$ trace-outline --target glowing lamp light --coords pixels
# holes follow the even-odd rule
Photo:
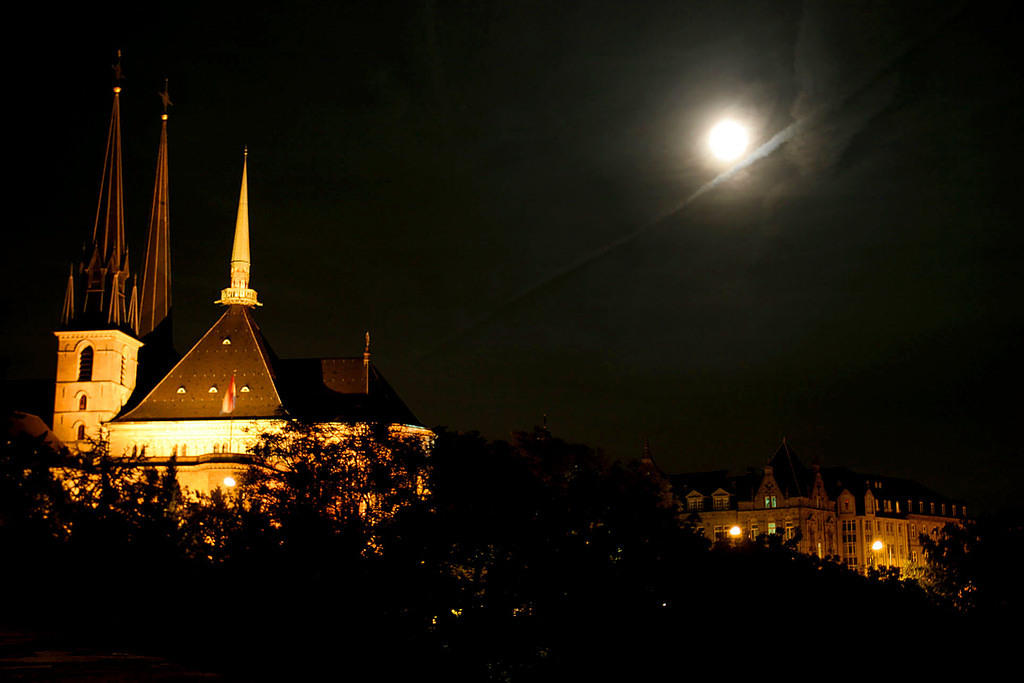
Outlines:
[[[737,525],[733,525],[729,530],[729,535],[735,538],[740,536],[742,532],[741,528]]]
[[[871,546],[872,550],[876,551],[880,551],[883,549],[884,545],[882,541],[880,540],[875,540]]]
[[[715,125],[710,132],[708,141],[711,152],[717,158],[723,161],[733,161],[739,158],[745,151],[749,142],[749,136],[747,130],[734,120],[724,120]]]
[[[229,476],[223,479],[223,483],[225,487],[231,488],[237,485],[236,481],[233,477]]]

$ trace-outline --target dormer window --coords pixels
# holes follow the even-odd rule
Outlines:
[[[703,495],[695,491],[687,495],[687,511],[694,512],[701,511],[703,507]]]
[[[187,393],[184,385],[177,387],[176,393],[180,394],[184,394]]]
[[[213,385],[209,387],[208,392],[209,393],[213,394],[218,393],[218,389],[216,385]]]
[[[222,345],[231,345],[231,341],[230,337],[224,337],[222,340]]]
[[[241,394],[242,393],[249,393],[251,388],[247,385],[243,385],[240,389]]]

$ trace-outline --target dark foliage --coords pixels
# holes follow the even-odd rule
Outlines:
[[[662,473],[648,463],[610,463],[598,452],[554,438],[545,430],[516,434],[510,443],[440,430],[431,455],[380,430],[339,436],[322,426],[295,423],[281,434],[263,438],[250,474],[236,489],[199,498],[179,491],[172,468],[159,474],[110,457],[101,443],[81,457],[54,453],[34,441],[7,441],[0,455],[0,549],[9,623],[63,634],[80,642],[101,642],[158,653],[237,678],[308,678],[320,670],[388,679],[442,673],[449,680],[519,680],[633,677],[710,665],[737,643],[763,643],[766,652],[800,648],[803,662],[833,657],[837,638],[858,638],[882,627],[922,640],[965,630],[973,619],[940,606],[915,584],[888,575],[865,579],[833,563],[795,554],[776,538],[713,547],[689,531]],[[976,608],[999,612],[1000,583],[988,572],[982,532],[973,528],[930,549],[937,562],[929,592],[947,602],[956,585],[977,585]]]

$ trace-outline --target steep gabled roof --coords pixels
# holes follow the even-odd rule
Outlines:
[[[787,498],[810,495],[815,479],[814,472],[806,467],[793,451],[789,447],[784,439],[779,448],[768,464],[772,467],[774,479]]]
[[[289,415],[325,421],[374,421],[418,425],[417,419],[372,363],[367,366],[364,358],[291,359],[278,361],[278,383]]]
[[[116,420],[123,421],[272,417],[283,415],[282,400],[275,371],[275,359],[248,307],[232,304],[210,329],[152,390],[133,407],[129,405]],[[221,412],[224,392],[228,390],[233,375],[237,388],[234,412],[226,415]]]

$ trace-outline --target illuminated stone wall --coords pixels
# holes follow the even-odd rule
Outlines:
[[[135,422],[112,422],[105,425],[105,433],[110,443],[110,453],[117,457],[138,456],[158,467],[174,456],[177,468],[179,484],[194,491],[207,493],[218,487],[225,486],[225,479],[229,477],[237,481],[248,466],[247,457],[257,443],[261,434],[278,432],[286,424],[283,419],[259,419],[175,420]],[[429,430],[418,426],[393,424],[388,427],[391,437],[419,440],[428,448],[435,434]],[[326,423],[338,432],[339,438],[366,429],[365,423]]]
[[[79,427],[83,426],[86,439],[100,438],[101,425],[115,416],[125,404],[135,387],[138,367],[138,351],[143,343],[126,333],[116,330],[95,331],[57,331],[58,344],[53,431],[62,442],[73,448],[79,441]],[[92,348],[92,365],[91,378],[87,381],[79,381],[83,350]],[[81,403],[84,397],[85,403],[84,410]]]

